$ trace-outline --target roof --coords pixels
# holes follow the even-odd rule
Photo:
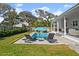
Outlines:
[[[60,19],[65,16],[66,17],[72,14],[74,13],[72,12],[79,10],[79,3],[77,4],[63,13],[56,18],[56,20]]]

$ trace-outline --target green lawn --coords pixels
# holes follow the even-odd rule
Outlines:
[[[25,32],[27,33],[23,33],[12,36],[3,38],[0,39],[0,55],[3,56],[75,56],[79,55],[79,54],[78,54],[69,48],[67,47],[69,46],[63,45],[26,45],[22,44],[24,45],[20,44],[12,44],[12,43],[21,38],[25,35],[23,34],[28,34],[31,32]]]

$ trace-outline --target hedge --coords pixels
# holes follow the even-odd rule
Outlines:
[[[19,28],[17,29],[9,30],[7,30],[3,31],[5,30],[0,30],[0,37],[4,37],[14,35],[20,33],[26,32],[28,30],[23,28]]]

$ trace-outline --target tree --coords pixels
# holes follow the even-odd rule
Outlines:
[[[10,23],[10,25],[14,25],[16,21],[17,12],[14,10],[10,10],[4,14],[4,16],[5,20],[3,21],[5,21],[8,20],[6,21]]]
[[[19,13],[19,17],[21,18],[21,21],[25,21],[29,23],[29,26],[31,26],[31,22],[35,21],[33,20],[37,18],[36,17],[32,15],[32,13],[28,11],[23,11]]]
[[[34,11],[37,13],[36,14],[40,16],[38,17],[42,17],[46,18],[47,16],[54,17],[55,15],[47,11],[39,9],[38,9]]]
[[[15,8],[12,8],[9,4],[5,3],[0,3],[0,16],[4,17],[4,19],[2,23],[0,24],[7,25],[13,25],[14,23],[14,19],[16,15],[16,13],[14,9]]]
[[[5,3],[0,3],[0,14],[2,17],[4,13],[5,14],[7,11],[12,9],[13,8],[9,5]]]
[[[34,11],[37,13],[35,14],[39,15],[40,18],[46,19],[47,23],[48,21],[48,26],[50,26],[51,20],[53,18],[57,16],[49,12],[44,10],[39,9]]]
[[[19,13],[19,16],[23,22],[24,21],[26,20],[28,23],[30,19],[29,17],[31,14],[32,13],[27,11],[23,11]]]
[[[44,10],[38,9],[39,10],[35,10],[36,14],[40,17],[43,17],[44,15]]]

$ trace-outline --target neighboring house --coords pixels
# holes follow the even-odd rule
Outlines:
[[[12,26],[17,27],[21,27],[25,26],[28,27],[29,25],[29,17],[24,17],[26,18],[22,17],[19,17],[19,20],[15,20],[16,24]]]
[[[23,25],[28,26],[29,26],[29,22],[28,24],[25,20],[24,22],[21,22],[17,24],[13,25],[13,27],[23,27]]]
[[[75,35],[79,35],[79,4],[76,5],[65,12],[61,14],[61,15],[56,18],[55,17],[54,26],[55,31],[59,32],[57,33],[62,32],[65,36],[66,34]]]

